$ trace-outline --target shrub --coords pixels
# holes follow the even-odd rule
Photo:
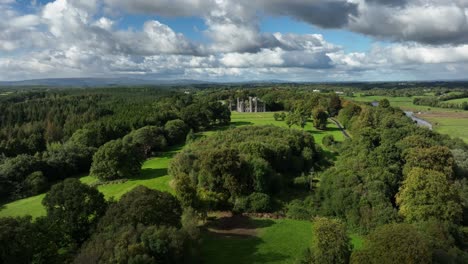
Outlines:
[[[246,197],[240,197],[236,199],[233,211],[240,212],[250,212],[254,213],[269,212],[272,210],[272,201],[269,195],[262,193],[253,193]]]
[[[297,199],[290,202],[287,206],[287,211],[286,216],[289,218],[301,220],[309,220],[313,218],[314,212],[312,197],[307,197],[304,201]]]
[[[335,144],[336,142],[333,136],[334,135],[328,135],[324,136],[322,140],[322,144],[327,147],[329,147]]]

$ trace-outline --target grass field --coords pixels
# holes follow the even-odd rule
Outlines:
[[[245,228],[252,229],[242,234],[236,234],[236,232],[224,233],[218,233],[211,230],[206,230],[203,234],[202,255],[203,259],[203,263],[222,263],[226,264],[249,263],[296,263],[297,259],[302,256],[304,250],[310,247],[313,237],[312,223],[308,221],[304,221],[288,219],[251,219],[251,225]],[[353,244],[356,249],[362,247],[362,237],[355,235],[351,235]]]
[[[413,105],[413,97],[397,97],[375,96],[357,96],[353,97],[345,97],[346,99],[351,100],[365,102],[369,102],[378,101],[385,98],[389,100],[391,106],[398,107],[404,110],[416,112],[421,112],[421,114],[417,114],[417,116],[431,123],[436,131],[442,134],[446,134],[453,137],[459,137],[468,143],[468,111],[464,111],[456,109],[443,108]]]
[[[173,193],[173,190],[170,186],[170,177],[167,172],[169,162],[174,155],[182,148],[176,147],[158,157],[152,158],[143,163],[141,176],[137,178],[131,179],[124,183],[100,185],[97,189],[102,193],[103,193],[106,199],[110,199],[112,197],[118,199],[124,194],[139,185],[143,185],[150,188]],[[45,210],[41,203],[45,195],[44,193],[40,195],[18,200],[0,207],[0,217],[9,216],[17,216],[30,215],[34,217],[37,217],[45,215]],[[79,179],[84,183],[89,184],[96,182],[96,178],[89,176],[84,176]]]
[[[44,199],[45,194],[35,196],[15,201],[5,205],[1,206],[0,217],[15,216],[21,216],[30,215],[33,217],[37,217],[42,216],[46,214],[45,208],[41,204],[43,197]]]
[[[459,99],[454,99],[445,101],[445,102],[452,103],[459,103],[468,102],[468,98],[457,98]]]
[[[231,117],[231,124],[235,126],[250,125],[273,125],[287,128],[285,121],[275,121],[273,115],[275,114],[271,112],[259,113],[244,113],[232,112]],[[339,141],[343,141],[344,137],[341,131],[333,122],[329,121],[327,127],[328,129],[324,131],[318,130],[314,128],[312,123],[309,119],[304,129],[304,130],[310,132],[314,137],[316,143],[321,144],[322,140],[325,135],[330,134],[334,136],[335,140]],[[293,126],[292,128],[301,129],[301,128],[297,126]]]

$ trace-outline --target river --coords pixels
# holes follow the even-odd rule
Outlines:
[[[407,116],[411,118],[417,125],[429,128],[431,131],[432,129],[432,124],[428,122],[427,121],[417,117],[413,114],[415,113],[411,111],[404,111],[406,115]]]

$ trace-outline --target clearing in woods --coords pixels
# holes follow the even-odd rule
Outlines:
[[[156,157],[148,159],[143,165],[140,177],[126,180],[126,182],[115,183],[111,183],[98,186],[98,190],[103,193],[107,200],[113,197],[118,200],[124,194],[139,185],[143,185],[151,188],[172,193],[174,192],[170,185],[171,179],[167,171],[169,163],[173,156],[183,148],[182,146],[176,146]],[[4,205],[0,207],[0,217],[30,215],[37,217],[45,215],[45,211],[41,203],[45,194],[39,195],[18,200]],[[247,125],[274,125],[284,127],[288,127],[284,121],[275,121],[271,112],[261,113],[241,113],[233,112],[232,115],[231,127]],[[328,130],[322,131],[315,129],[309,121],[304,129],[312,133],[317,144],[321,144],[322,139],[325,135],[330,134],[334,136],[336,140],[341,141],[345,138],[340,130],[331,120],[328,125]],[[79,178],[83,183],[90,184],[97,182],[97,179],[91,176],[86,176]],[[208,131],[201,134],[209,136],[217,131]],[[302,129],[296,126],[292,128]]]
[[[309,247],[313,237],[311,221],[304,221],[288,219],[266,219],[243,217],[231,219],[227,216],[215,216],[203,229],[202,255],[204,263],[294,263],[302,254],[305,249]],[[173,193],[171,185],[171,179],[167,171],[169,163],[173,156],[184,147],[178,146],[173,148],[157,157],[149,159],[143,164],[140,177],[128,180],[122,183],[111,183],[98,186],[98,190],[103,193],[107,200],[113,197],[117,199],[127,192],[139,185],[143,185],[150,188]],[[4,205],[0,209],[0,217],[30,215],[37,217],[45,215],[45,210],[41,203],[45,194],[23,199]],[[284,121],[275,121],[272,113],[240,113],[232,112],[232,118],[231,127],[247,125],[272,125],[287,127]],[[312,133],[317,143],[320,144],[324,135],[331,134],[339,141],[344,139],[342,132],[334,123],[329,122],[327,131],[316,130],[309,121],[304,129]],[[351,234],[352,242],[355,248],[360,248],[362,244],[362,239],[359,235]],[[96,178],[89,176],[79,178],[83,183],[90,184],[97,182]],[[208,131],[201,134],[207,136],[215,131]]]

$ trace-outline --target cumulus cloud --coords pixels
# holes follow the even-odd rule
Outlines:
[[[406,7],[374,5],[360,5],[358,15],[354,16],[348,27],[354,31],[376,37],[399,41],[412,41],[429,44],[457,44],[468,43],[468,10],[463,6],[451,1],[415,1],[407,3]]]
[[[468,67],[468,1],[462,0],[281,0],[136,0],[132,1],[116,0],[57,0],[25,10],[17,10],[15,0],[0,0],[0,65],[1,79],[26,79],[24,78],[141,75],[156,78],[178,78],[238,80],[243,79],[268,79],[309,80],[315,78],[319,80],[341,80],[391,78],[411,78],[427,71],[461,76]],[[344,48],[329,42],[320,34],[267,33],[261,31],[261,20],[265,17],[285,16],[323,28],[337,28],[356,32],[392,42],[383,46],[376,44],[368,52],[346,52]],[[200,43],[194,41],[159,21],[158,16],[181,17],[200,17],[207,27],[200,32],[207,40]],[[135,29],[122,27],[120,19],[128,13],[156,15]]]

